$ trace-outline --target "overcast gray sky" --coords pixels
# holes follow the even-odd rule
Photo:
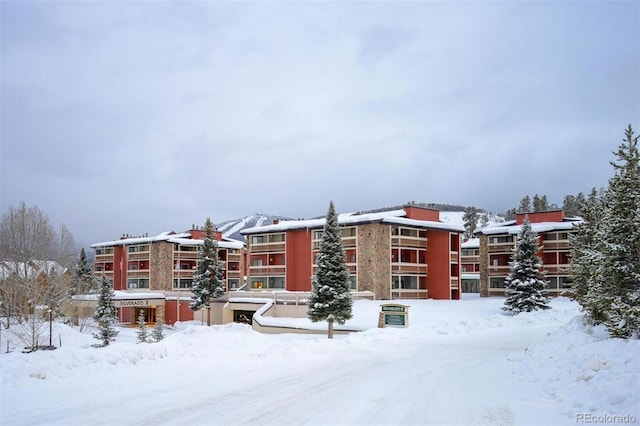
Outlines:
[[[1,1],[1,212],[22,201],[40,207],[54,223],[65,223],[83,245],[117,238],[123,233],[137,234],[184,230],[210,216],[215,223],[259,212],[305,218],[324,214],[332,198],[339,212],[372,209],[411,201],[474,205],[499,213],[517,205],[522,195],[547,194],[551,202],[561,204],[564,195],[605,185],[613,172],[609,163],[628,123],[640,127],[640,2],[211,2],[125,1],[83,2]]]

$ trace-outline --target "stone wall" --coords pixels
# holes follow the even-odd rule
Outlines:
[[[171,291],[173,286],[173,277],[172,273],[173,267],[173,244],[166,242],[157,242],[150,245],[150,272],[150,291],[158,290]]]
[[[489,237],[486,235],[480,235],[479,258],[480,268],[479,291],[481,297],[489,297],[489,283],[488,270],[489,264],[488,245],[488,241]]]
[[[374,293],[376,299],[383,300],[387,300],[391,298],[391,271],[390,267],[391,245],[391,227],[385,224],[375,223],[373,224],[367,224],[358,226],[357,237],[357,261],[358,291],[370,291]]]

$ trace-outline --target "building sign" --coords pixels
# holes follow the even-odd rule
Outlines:
[[[409,306],[405,305],[397,304],[385,304],[381,306],[381,311],[379,314],[379,320],[378,324],[379,328],[388,327],[408,327],[408,312]]]
[[[156,305],[164,305],[164,300],[160,300],[138,299],[132,300],[114,300],[114,305],[116,308],[131,307],[142,307]]]

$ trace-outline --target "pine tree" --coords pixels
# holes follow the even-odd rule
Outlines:
[[[511,221],[516,219],[516,215],[517,211],[515,208],[511,208],[510,210],[509,208],[505,214],[505,220],[507,221]]]
[[[341,239],[341,233],[333,202],[331,201],[329,207],[324,228],[322,244],[317,260],[317,273],[313,280],[313,287],[308,303],[308,318],[314,322],[327,320],[328,324],[328,338],[333,338],[333,323],[343,324],[352,317],[352,301],[348,281],[349,276]]]
[[[211,326],[211,299],[220,297],[224,294],[223,279],[223,268],[218,257],[218,244],[214,237],[214,228],[210,218],[206,218],[205,224],[203,244],[199,252],[199,256],[198,263],[191,290],[194,293],[190,307],[194,311],[202,309],[207,309],[207,325]]]
[[[149,334],[147,330],[145,318],[143,309],[141,309],[137,319],[137,323],[139,327],[137,333],[136,331],[138,343],[147,343],[149,339]]]
[[[517,210],[517,213],[528,213],[532,211],[531,198],[527,195],[521,199],[519,206]]]
[[[67,296],[70,297],[91,292],[96,286],[95,278],[91,266],[87,260],[84,248],[81,248],[78,260],[73,269],[73,273],[67,291]]]
[[[163,331],[164,327],[164,323],[161,317],[156,320],[156,324],[152,331],[152,336],[151,334],[152,339],[156,342],[163,340],[164,336]]]
[[[597,297],[592,297],[600,291],[595,291],[597,275],[597,267],[601,260],[601,256],[597,248],[596,232],[601,226],[604,202],[594,187],[579,213],[584,222],[575,226],[575,232],[569,236],[572,249],[571,258],[572,289],[568,292],[568,296],[579,303],[584,311],[598,323],[603,320]]]
[[[598,264],[596,283],[606,282],[604,301],[604,323],[612,336],[625,338],[640,334],[640,153],[638,149],[638,137],[634,137],[632,129],[630,125],[625,132],[625,138],[615,153],[618,162],[610,162],[615,171],[614,176],[609,180],[602,217],[602,222],[597,230],[598,248],[603,260]]]
[[[471,238],[476,229],[477,228],[480,210],[475,207],[468,207],[464,209],[463,221],[463,225],[465,229],[465,234],[463,235],[467,238]]]
[[[542,278],[541,261],[537,255],[538,249],[538,235],[532,229],[528,216],[526,215],[518,235],[517,245],[512,257],[510,274],[506,280],[506,298],[503,310],[515,314],[522,312],[530,312],[534,310],[549,309],[549,299],[544,289],[548,283]]]
[[[96,339],[101,340],[102,344],[96,346],[106,346],[117,337],[118,332],[114,327],[116,320],[116,309],[113,302],[115,294],[111,285],[105,276],[103,276],[100,285],[100,293],[98,297],[98,305],[94,317],[98,322],[98,332],[93,335]]]

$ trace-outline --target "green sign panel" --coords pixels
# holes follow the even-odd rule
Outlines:
[[[384,324],[390,326],[402,326],[402,327],[406,326],[406,315],[404,314],[385,314],[384,317]]]

